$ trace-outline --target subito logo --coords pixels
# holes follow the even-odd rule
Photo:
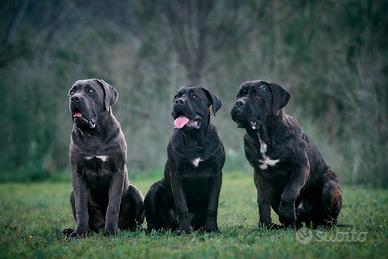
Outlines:
[[[300,228],[295,234],[296,241],[303,244],[307,244],[311,242],[313,238],[313,231],[311,229],[307,228]]]

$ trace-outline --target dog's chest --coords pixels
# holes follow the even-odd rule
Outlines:
[[[210,160],[202,158],[202,156],[197,156],[199,157],[190,158],[184,159],[186,160],[181,161],[177,167],[177,174],[185,178],[205,178],[214,176],[214,171],[212,166],[210,165],[212,164]]]
[[[98,160],[103,163],[107,162],[107,161],[109,157],[108,155],[85,155],[84,158],[86,161],[90,161],[95,159]]]
[[[200,165],[198,164],[203,161],[201,158],[202,157],[198,157],[191,160],[192,165],[196,168]]]
[[[82,158],[86,175],[90,177],[103,177],[107,176],[111,173],[110,172],[108,164],[109,159],[109,155],[106,155],[101,154],[97,155],[84,155]]]
[[[262,170],[266,170],[270,167],[274,167],[276,164],[280,162],[280,159],[274,159],[269,156],[267,152],[268,147],[266,143],[265,142],[260,140],[260,147],[258,159],[259,167]]]

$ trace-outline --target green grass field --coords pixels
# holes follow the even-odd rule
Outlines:
[[[303,233],[304,241],[308,241],[311,233],[312,240],[306,245],[296,239],[296,232],[292,230],[265,230],[257,227],[258,216],[255,190],[252,177],[238,173],[224,176],[219,208],[219,226],[222,233],[216,234],[195,233],[181,236],[170,233],[154,233],[147,236],[144,231],[128,232],[122,231],[116,236],[107,238],[100,234],[94,234],[85,239],[67,241],[61,233],[64,227],[74,227],[68,199],[71,188],[71,183],[0,184],[0,258],[53,258],[72,258],[76,256],[95,258],[125,258],[132,257],[139,258],[192,257],[196,258],[209,257],[227,258],[296,257],[312,258],[317,257],[340,257],[350,258],[359,257],[370,258],[375,257],[388,258],[388,191],[355,187],[343,187],[344,198],[343,207],[339,219],[339,223],[352,224],[352,228],[342,227]],[[132,181],[145,194],[152,182],[157,179],[146,178]],[[277,216],[273,215],[273,219],[277,222]]]

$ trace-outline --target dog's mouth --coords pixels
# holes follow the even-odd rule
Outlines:
[[[255,118],[247,116],[242,112],[237,110],[238,111],[233,111],[232,115],[232,119],[233,119],[235,123],[237,128],[243,128],[247,129],[258,130],[259,128],[263,123]]]
[[[93,119],[89,119],[85,116],[82,113],[82,112],[75,108],[74,107],[72,114],[73,121],[78,125],[85,125],[92,129],[94,129],[96,126],[96,121]]]
[[[245,128],[247,126],[247,122],[245,114],[241,111],[235,107],[234,106],[231,112],[231,116],[233,121],[234,121],[237,128]]]
[[[174,127],[177,129],[181,129],[185,127],[187,128],[194,129],[198,129],[201,127],[202,117],[198,115],[197,115],[192,119],[191,119],[187,116],[183,115],[185,114],[179,113],[181,114],[176,114],[174,117]]]
[[[259,128],[262,124],[260,121],[254,120],[249,120],[249,126],[250,126],[252,130],[258,130]]]
[[[247,120],[235,120],[236,127],[238,128],[242,128],[255,130],[255,131],[259,129],[259,128],[262,124],[263,123],[259,121],[254,119],[249,119]]]

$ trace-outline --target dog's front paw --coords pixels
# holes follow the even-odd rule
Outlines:
[[[178,228],[176,232],[178,233],[176,234],[187,234],[192,232],[192,228],[190,224],[185,223],[183,224],[179,224]]]
[[[180,214],[182,215],[178,215],[178,227],[176,231],[177,234],[190,233],[192,232],[191,221],[191,219],[189,215],[187,214]]]
[[[178,230],[177,228],[176,232],[178,235],[184,234],[188,234],[192,232],[192,227],[190,226],[185,226],[183,227],[178,227]]]
[[[296,215],[295,208],[294,204],[290,202],[290,203],[281,202],[279,209],[279,221],[287,227],[294,227],[296,222]]]
[[[271,230],[278,230],[283,228],[283,226],[273,223],[261,222],[259,224],[260,229],[261,228],[265,228]]]
[[[187,218],[188,219],[181,219],[179,222],[178,227],[176,232],[178,233],[176,234],[190,233],[192,232],[192,228],[190,222],[191,221]]]
[[[76,238],[84,238],[88,236],[89,234],[89,228],[84,226],[78,226],[76,229],[69,234],[68,234],[67,238],[71,239]]]
[[[67,238],[73,233],[74,229],[69,228],[65,228],[62,232],[62,234],[66,236]]]
[[[113,224],[113,223],[111,224],[106,224],[104,232],[104,235],[107,236],[113,235],[117,234],[118,230],[118,228],[117,224]]]
[[[219,232],[218,226],[216,220],[212,219],[208,219],[205,224],[205,227],[204,228],[206,232]]]
[[[210,210],[207,214],[206,222],[204,228],[205,231],[208,232],[219,232],[218,226],[217,223],[217,213],[215,212],[210,212]]]

